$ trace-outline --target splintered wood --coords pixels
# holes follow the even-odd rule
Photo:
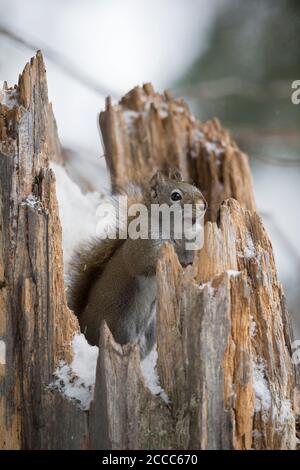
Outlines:
[[[216,221],[220,203],[230,197],[236,198],[244,209],[255,210],[252,182],[247,156],[241,152],[227,131],[221,128],[219,121],[215,119],[206,123],[201,123],[194,118],[183,100],[173,100],[169,92],[162,96],[154,91],[150,84],[146,84],[143,88],[136,88],[123,97],[118,105],[112,106],[111,100],[107,99],[106,110],[100,114],[100,125],[104,141],[107,163],[111,173],[112,184],[116,187],[122,186],[129,180],[137,181],[149,177],[157,168],[177,167],[185,179],[190,180],[200,187],[209,204],[209,216],[210,220]]]
[[[166,248],[165,255],[158,265],[158,345],[160,377],[166,393],[170,395],[178,416],[185,416],[185,435],[189,446],[213,449],[227,448],[244,449],[291,449],[295,448],[295,420],[293,408],[294,373],[287,341],[289,337],[288,320],[281,288],[277,280],[271,246],[258,215],[243,211],[236,201],[230,199],[221,208],[220,228],[207,222],[206,230],[215,229],[214,244],[207,236],[204,249],[195,261],[196,273],[192,279],[190,274],[178,267],[176,256],[170,247]],[[226,247],[232,247],[228,259],[220,258],[218,266],[216,258],[217,248],[226,254]],[[164,358],[168,352],[168,363]]]
[[[71,340],[78,327],[77,320],[67,307],[65,298],[61,241],[61,231],[56,196],[54,175],[48,166],[54,148],[60,149],[54,133],[55,123],[48,100],[45,70],[42,57],[39,53],[25,68],[15,88],[4,87],[1,94],[0,111],[0,300],[1,309],[0,337],[6,346],[6,365],[1,367],[0,440],[0,448],[39,448],[41,444],[41,430],[45,414],[42,390],[50,381],[59,360],[71,359]]]
[[[272,248],[262,222],[255,210],[252,182],[247,156],[241,152],[229,134],[216,119],[203,124],[194,119],[183,100],[173,100],[168,92],[163,96],[156,94],[150,84],[130,91],[115,107],[108,98],[105,111],[100,115],[100,125],[103,133],[107,163],[111,172],[113,186],[122,186],[128,181],[148,178],[157,168],[178,167],[186,179],[194,182],[206,196],[210,207],[205,228],[205,241],[203,249],[196,255],[193,269],[182,270],[171,246],[166,247],[158,266],[157,327],[158,367],[161,384],[171,399],[176,443],[177,448],[223,449],[295,449],[295,418],[293,409],[294,369],[291,359],[289,321],[282,290],[277,278]]]
[[[255,208],[251,177],[247,158],[217,120],[201,123],[195,120],[182,100],[173,100],[169,93],[161,97],[149,84],[133,90],[114,106],[109,98],[100,119],[108,166],[114,187],[149,178],[157,168],[178,167],[185,179],[193,181],[204,193],[210,205],[205,231],[205,246],[195,257],[194,265],[182,270],[172,246],[166,244],[157,268],[157,368],[164,397],[153,395],[147,387],[141,372],[138,347],[134,345],[118,346],[104,323],[101,329],[94,398],[88,411],[83,411],[74,400],[68,400],[64,394],[48,386],[60,361],[72,362],[72,339],[78,331],[78,321],[66,305],[61,242],[61,232],[53,173],[48,166],[49,160],[63,161],[51,106],[48,101],[45,71],[42,57],[39,52],[26,67],[15,88],[4,87],[0,92],[0,419],[0,449],[295,449],[295,418],[292,400],[295,382],[291,358],[289,321],[281,287],[278,283],[271,244]]]

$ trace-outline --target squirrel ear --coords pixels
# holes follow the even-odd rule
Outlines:
[[[181,181],[183,180],[181,174],[179,170],[175,168],[169,168],[169,170],[168,175],[169,179],[176,181]]]
[[[150,186],[151,190],[153,188],[154,190],[157,186],[165,181],[165,178],[162,172],[158,170],[152,177],[150,181]]]

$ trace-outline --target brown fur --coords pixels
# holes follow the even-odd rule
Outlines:
[[[97,277],[101,275],[105,267],[107,262],[122,244],[126,240],[118,239],[96,239],[82,245],[75,253],[70,264],[70,277],[71,281],[67,293],[69,307],[78,317],[87,305],[89,288]]]
[[[116,340],[122,344],[127,342],[138,341],[141,347],[142,358],[148,353],[155,341],[155,316],[154,312],[155,298],[155,268],[164,239],[120,239],[97,239],[79,248],[72,259],[70,273],[71,281],[68,293],[68,300],[69,306],[78,317],[81,329],[86,335],[88,342],[98,345],[99,337],[99,328],[102,320],[106,321]],[[182,200],[179,204],[190,203],[196,203],[202,196],[199,190],[193,186],[183,181],[178,173],[171,173],[166,177],[157,171],[146,187],[139,188],[133,185],[125,190],[120,190],[119,193],[128,196],[128,208],[132,203],[157,204],[165,203],[172,205],[170,198],[173,189],[178,189],[182,194]],[[184,265],[191,262],[193,253],[186,251],[184,241],[171,240],[180,261]]]

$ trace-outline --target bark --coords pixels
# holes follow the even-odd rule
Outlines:
[[[197,255],[192,269],[182,270],[171,247],[167,247],[158,266],[157,280],[158,286],[157,310],[158,322],[158,365],[161,383],[171,400],[176,444],[179,448],[223,449],[295,449],[295,419],[293,405],[295,373],[291,358],[289,319],[281,286],[278,282],[272,248],[260,217],[256,214],[251,175],[247,156],[241,152],[227,131],[223,129],[217,119],[204,123],[195,120],[182,100],[173,100],[169,92],[161,97],[149,84],[129,92],[115,107],[108,98],[105,111],[100,116],[100,124],[104,139],[107,162],[111,172],[113,186],[123,186],[130,180],[142,180],[149,177],[156,168],[178,167],[185,178],[197,184],[208,200],[210,209],[205,228],[205,245]]]
[[[238,200],[243,208],[253,211],[255,207],[251,176],[247,156],[240,151],[228,132],[221,127],[217,119],[203,123],[196,120],[189,111],[188,107],[183,100],[173,100],[169,92],[162,96],[154,91],[151,84],[147,84],[142,88],[136,88],[123,97],[118,105],[112,106],[111,99],[107,99],[106,110],[100,114],[100,125],[105,146],[107,164],[110,170],[113,187],[123,186],[129,180],[140,180],[147,178],[158,168],[178,167],[185,179],[191,180],[201,189],[209,204],[209,219],[216,222],[220,204],[223,200],[232,197]]]
[[[48,388],[60,360],[72,360],[72,339],[79,330],[77,320],[66,305],[61,242],[61,231],[55,189],[55,178],[49,166],[49,159],[61,161],[61,153],[51,106],[48,101],[45,71],[42,57],[40,52],[25,68],[17,87],[0,93],[0,408],[0,448],[63,449],[81,448],[100,449],[276,449],[295,449],[295,415],[293,407],[294,371],[291,358],[289,320],[281,287],[277,279],[271,244],[260,219],[256,213],[248,160],[217,120],[206,123],[196,122],[183,101],[174,101],[168,92],[164,97],[155,93],[150,85],[134,89],[114,107],[109,99],[100,121],[113,186],[117,187],[129,181],[147,179],[157,167],[178,166],[186,179],[191,179],[201,188],[211,205],[205,230],[205,246],[196,256],[193,266],[182,269],[171,246],[166,244],[157,268],[157,332],[158,370],[161,384],[169,399],[168,403],[148,390],[142,375],[137,345],[118,346],[104,323],[101,329],[94,398],[89,411],[84,411],[60,393]]]
[[[1,324],[0,336],[5,353],[1,363],[0,448],[41,448],[46,426],[47,402],[45,386],[49,384],[59,360],[71,360],[71,340],[78,327],[77,320],[67,307],[64,290],[61,232],[55,188],[55,178],[48,165],[54,149],[59,149],[59,143],[55,143],[56,135],[52,133],[55,123],[48,100],[45,72],[42,56],[38,54],[25,68],[17,87],[6,90],[4,99],[7,104],[0,104],[0,274],[0,287]]]

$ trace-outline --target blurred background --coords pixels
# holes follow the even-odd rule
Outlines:
[[[217,116],[224,126],[228,127],[242,149],[248,153],[253,174],[258,209],[264,220],[272,240],[280,278],[284,286],[288,305],[294,322],[295,338],[300,339],[300,253],[298,204],[300,193],[300,105],[291,104],[292,82],[300,79],[300,0],[151,0],[50,0],[0,0],[0,79],[14,84],[24,65],[37,49],[42,49],[46,61],[50,100],[52,101],[61,141],[70,159],[70,171],[75,181],[80,176],[84,183],[85,190],[99,190],[99,171],[103,186],[109,186],[97,124],[97,115],[104,107],[105,95],[111,95],[115,101],[136,85],[151,81],[158,92],[171,87],[174,96],[183,96],[198,119],[205,120]]]

